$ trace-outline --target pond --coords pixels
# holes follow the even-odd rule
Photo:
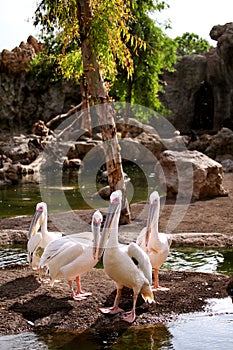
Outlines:
[[[26,183],[23,177],[22,182],[15,186],[9,186],[0,188],[0,217],[10,217],[28,215],[33,215],[36,204],[41,201],[45,201],[48,205],[50,213],[61,212],[67,211],[73,209],[73,210],[104,207],[108,207],[108,202],[104,201],[93,200],[92,195],[98,190],[107,184],[96,181],[96,175],[91,174],[91,171],[83,173],[78,171],[64,171],[61,176],[60,172],[41,174],[38,183],[30,182],[30,176]],[[148,197],[148,193],[150,193],[158,187],[155,180],[153,170],[153,165],[147,165],[147,169],[140,169],[136,164],[132,164],[125,167],[124,170],[130,179],[127,183],[127,197],[130,202],[146,201]]]

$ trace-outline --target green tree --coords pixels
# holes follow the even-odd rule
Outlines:
[[[89,93],[93,104],[97,105],[97,110],[102,108],[98,114],[104,140],[111,140],[107,145],[113,146],[106,150],[107,160],[108,179],[111,190],[119,188],[124,189],[122,168],[113,114],[106,103],[110,101],[105,82],[112,84],[118,80],[115,86],[121,86],[120,94],[118,94],[118,99],[125,97],[126,102],[133,102],[154,108],[162,108],[157,95],[161,89],[160,75],[163,69],[172,69],[172,64],[175,60],[174,47],[172,40],[165,36],[149,17],[149,13],[154,10],[162,10],[165,6],[165,1],[139,0],[94,0],[90,1],[78,0],[42,0],[39,4],[35,16],[35,24],[41,25],[44,33],[42,37],[46,44],[46,51],[34,62],[34,71],[42,72],[44,67],[49,68],[54,79],[73,79],[77,81],[83,81],[83,73],[85,78]],[[37,69],[37,64],[42,65]]]
[[[57,42],[61,43],[62,47],[62,52],[55,58],[56,66],[66,77],[81,78],[82,73],[85,75],[88,91],[95,106],[101,128],[103,140],[105,141],[106,163],[108,174],[108,180],[111,191],[121,189],[123,193],[123,202],[122,219],[125,222],[130,222],[130,217],[129,210],[125,196],[125,187],[120,150],[118,142],[114,117],[114,112],[108,92],[104,80],[105,76],[110,79],[116,74],[117,68],[116,60],[120,65],[126,69],[129,76],[133,73],[133,61],[129,50],[126,44],[131,38],[128,25],[131,16],[130,7],[130,1],[126,0],[104,0],[100,1],[94,0],[91,3],[87,0],[42,0],[39,5],[35,15],[35,24],[40,24],[50,36],[52,32],[56,33]],[[140,46],[141,44],[139,37],[137,41]],[[80,66],[80,71],[76,68]]]
[[[157,1],[149,1],[141,0],[132,8],[132,12],[137,21],[135,21],[130,23],[130,33],[133,35],[141,38],[141,40],[146,44],[140,47],[136,47],[129,42],[128,45],[134,64],[134,69],[130,77],[121,69],[118,70],[119,73],[111,88],[111,92],[116,99],[130,103],[136,103],[151,108],[162,113],[164,109],[159,99],[159,93],[163,88],[163,82],[161,78],[164,68],[168,71],[174,70],[173,65],[176,61],[176,44],[173,40],[166,36],[160,28],[156,26],[155,21],[151,18],[153,11],[162,11],[166,6],[165,2]]]
[[[181,37],[179,36],[174,39],[174,40],[177,45],[177,55],[180,56],[196,54],[201,54],[209,50],[210,46],[210,45],[207,40],[200,38],[197,34],[185,32]]]

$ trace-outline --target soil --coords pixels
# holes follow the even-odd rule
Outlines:
[[[98,311],[100,307],[112,305],[115,295],[115,286],[113,281],[108,278],[102,269],[94,268],[81,278],[84,291],[91,291],[92,295],[81,301],[74,301],[71,297],[67,281],[56,282],[52,288],[47,282],[38,283],[38,275],[27,266],[10,266],[1,270],[0,293],[1,312],[0,317],[0,334],[14,334],[34,330],[69,330],[77,332],[89,329],[99,332],[106,332],[106,329],[116,331],[131,326],[154,324],[172,320],[182,313],[201,311],[206,304],[208,298],[219,298],[227,296],[226,287],[229,277],[221,274],[200,273],[185,271],[160,271],[160,284],[170,289],[166,291],[155,291],[155,304],[146,304],[139,295],[136,311],[137,316],[132,325],[126,324],[119,316],[107,316]],[[230,192],[227,196],[193,202],[185,210],[185,214],[172,233],[174,245],[228,246],[233,247],[233,219],[232,215],[233,207],[233,173],[224,175],[224,188]],[[12,219],[0,219],[1,229],[1,244],[24,241],[32,217],[20,217]],[[141,227],[145,225],[145,203],[139,203],[131,206],[132,218],[132,224],[120,229],[120,240],[126,243],[135,239]],[[175,204],[171,202],[162,204],[160,219],[160,229],[165,231]],[[132,291],[124,287],[120,306],[127,311],[132,308]],[[78,212],[84,223],[90,223],[92,210]],[[49,229],[55,229],[54,221],[50,217],[48,225]]]

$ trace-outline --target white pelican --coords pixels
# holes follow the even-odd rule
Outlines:
[[[123,246],[118,244],[118,226],[121,209],[122,192],[119,189],[111,194],[109,208],[102,234],[101,243],[102,243],[98,254],[101,255],[105,245],[105,241],[107,240],[109,231],[111,232],[104,252],[103,258],[104,272],[115,282],[117,290],[113,307],[104,308],[100,308],[101,313],[115,314],[124,311],[118,306],[122,291],[123,286],[133,289],[133,306],[130,312],[128,312],[123,316],[123,320],[132,323],[135,319],[136,315],[135,310],[138,295],[140,292],[144,300],[150,303],[154,302],[154,297],[150,286],[152,282],[152,268],[147,254],[135,243],[131,243],[128,245]]]
[[[159,216],[160,206],[160,198],[158,193],[159,192],[155,191],[151,193],[149,200],[149,209],[147,223],[147,227],[143,228],[138,237],[136,242],[149,256],[152,267],[154,270],[154,282],[153,291],[158,289],[163,290],[168,290],[168,288],[164,288],[159,285],[159,278],[158,276],[160,267],[164,263],[168,256],[171,243],[171,237],[164,233],[159,232],[158,227]]]
[[[97,264],[98,260],[98,253],[100,241],[100,233],[101,223],[103,219],[102,214],[98,210],[93,214],[92,221],[93,242],[85,238],[86,234],[84,234],[82,239],[82,234],[68,235],[50,243],[46,248],[41,258],[40,264],[40,268],[47,267],[47,273],[49,274],[51,287],[55,281],[55,280],[63,278],[67,280],[71,290],[72,298],[75,300],[81,300],[93,293],[85,293],[81,287],[81,275],[87,272]],[[76,278],[77,294],[73,288],[73,279]]]
[[[28,252],[28,259],[31,266],[34,270],[39,269],[39,264],[41,256],[45,248],[50,242],[59,238],[63,235],[59,232],[49,232],[47,228],[47,205],[45,202],[41,202],[36,205],[36,210],[31,222],[28,234],[27,250]]]

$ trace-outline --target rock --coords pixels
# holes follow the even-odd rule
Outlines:
[[[231,159],[225,159],[221,161],[221,164],[224,172],[226,173],[233,172],[233,160]]]
[[[18,162],[22,161],[25,162],[25,160],[28,164],[35,160],[38,154],[38,153],[35,149],[35,147],[31,144],[30,143],[30,136],[26,136],[22,134],[18,136],[14,136],[3,142],[0,145],[1,152],[8,158],[11,159],[11,162]]]
[[[79,169],[81,165],[82,161],[79,159],[65,159],[63,165],[64,168],[66,168]]]
[[[210,37],[217,42],[217,48],[211,47],[209,51],[200,55],[192,55],[180,57],[176,65],[174,72],[164,72],[163,80],[164,80],[164,92],[160,98],[167,109],[172,112],[168,116],[168,120],[183,133],[187,133],[192,129],[204,131],[209,130],[219,130],[222,126],[231,125],[233,128],[233,122],[232,118],[233,112],[233,93],[232,89],[233,79],[233,22],[222,25],[218,25],[213,27],[210,32]]]
[[[0,54],[0,78],[1,82],[0,87],[0,118],[1,130],[3,133],[8,132],[12,133],[15,132],[30,133],[34,123],[41,119],[46,122],[58,114],[65,113],[70,109],[71,105],[78,105],[81,100],[81,95],[79,86],[72,81],[68,82],[58,82],[50,83],[48,79],[36,78],[28,69],[30,63],[34,58],[37,52],[42,50],[42,45],[34,38],[30,36],[26,43],[23,42],[17,47],[11,51],[3,50]]]
[[[35,50],[31,45],[27,43],[21,42],[20,46],[15,48],[11,51],[4,49],[0,54],[0,60],[4,67],[12,74],[18,73],[25,72],[27,68],[28,68],[30,63],[35,57]]]
[[[110,186],[108,185],[101,188],[101,189],[94,193],[91,197],[93,199],[99,199],[99,197],[100,197],[105,200],[109,200],[110,199],[111,191]]]
[[[212,139],[210,145],[206,148],[205,153],[205,154],[214,159],[215,159],[220,155],[229,154],[233,155],[233,131],[227,128],[222,128]]]
[[[208,134],[202,134],[197,140],[190,142],[188,146],[187,145],[188,150],[196,150],[200,152],[205,153],[206,148],[210,145],[213,138],[213,136]]]
[[[132,137],[132,138],[136,137],[141,134],[144,130],[144,125],[140,122],[137,120],[133,118],[129,118],[127,122],[127,125],[128,137]],[[124,119],[122,118],[116,122],[117,131],[121,133],[124,131],[125,124],[124,123]]]
[[[189,142],[189,137],[185,136],[181,136],[177,135],[172,138],[161,139],[161,141],[165,147],[166,149],[178,151],[186,150],[186,148]]]
[[[227,191],[223,187],[223,170],[221,165],[207,156],[197,151],[186,151],[180,152],[167,150],[161,153],[159,163],[156,164],[155,169],[155,174],[158,176],[160,184],[167,194],[167,198],[173,198],[179,196],[179,198],[199,200],[198,199],[208,198],[227,195]]]
[[[121,155],[123,160],[128,161],[134,162],[139,165],[142,164],[154,162],[159,156],[163,147],[161,143],[158,145],[159,144],[153,142],[149,142],[147,138],[145,136],[144,144],[141,144],[140,140],[127,138],[121,139],[120,138],[119,143],[121,150]]]
[[[161,157],[160,156],[160,153],[166,149],[168,149],[166,147],[160,138],[157,134],[150,134],[143,131],[138,137],[134,139],[136,141],[147,149],[157,158]],[[141,156],[142,158],[145,156]]]
[[[53,133],[45,124],[44,121],[40,120],[36,122],[35,122],[33,126],[32,127],[32,132],[36,135],[46,137],[50,134],[54,134]]]

